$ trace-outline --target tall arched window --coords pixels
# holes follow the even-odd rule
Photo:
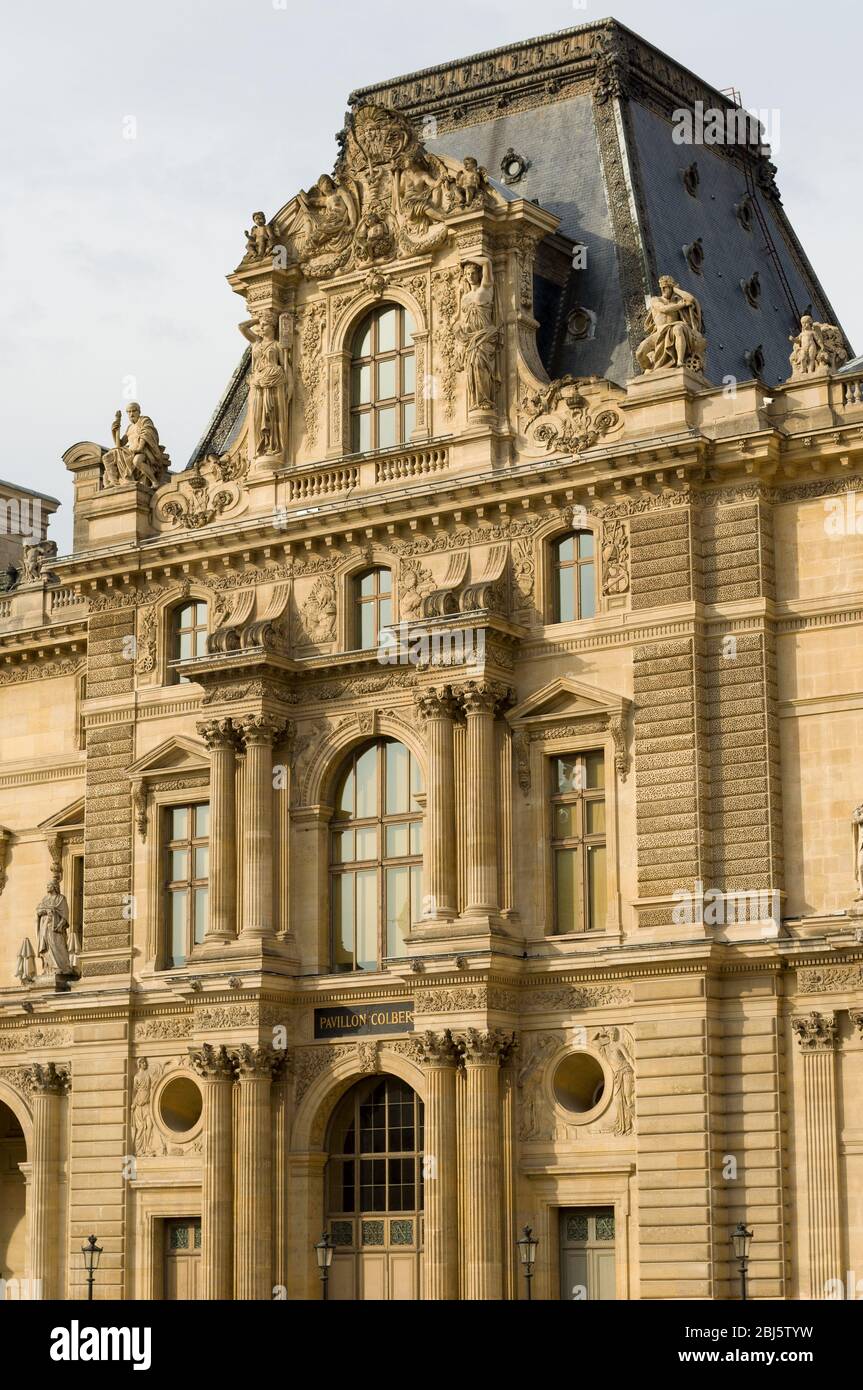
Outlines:
[[[591,531],[576,531],[556,539],[552,544],[552,622],[564,622],[593,617],[596,611],[596,590],[594,537]]]
[[[386,738],[353,751],[338,783],[331,833],[332,960],[335,971],[378,970],[385,959],[405,956],[405,938],[412,924],[420,917],[422,866],[422,778],[418,763],[405,745]]]
[[[380,567],[366,571],[354,580],[355,608],[354,646],[362,650],[374,649],[379,643],[381,630],[390,626],[392,622],[392,576],[390,570]]]
[[[171,618],[170,646],[169,659],[172,663],[178,661],[206,655],[208,630],[207,605],[204,601],[192,600],[174,609]],[[173,679],[183,683],[188,678],[174,671]]]
[[[415,355],[413,341],[414,321],[410,313],[400,306],[390,304],[378,308],[362,322],[353,341],[351,377],[351,448],[355,453],[383,448],[408,441],[415,427]]]

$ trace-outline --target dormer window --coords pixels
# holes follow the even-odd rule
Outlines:
[[[413,340],[414,321],[410,313],[400,306],[390,304],[378,308],[363,321],[354,338],[351,373],[351,447],[353,452],[365,452],[385,448],[409,441],[415,427],[415,356]]]
[[[565,622],[594,617],[596,610],[595,546],[592,532],[585,530],[570,533],[552,542],[552,622]]]

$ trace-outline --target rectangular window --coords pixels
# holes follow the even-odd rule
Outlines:
[[[554,931],[558,934],[604,930],[607,916],[607,861],[604,754],[599,750],[552,759],[551,767],[551,838],[554,884]]]
[[[209,803],[200,803],[193,805],[166,809],[164,834],[166,906],[166,956],[169,967],[186,964],[194,945],[202,943],[207,929],[208,913]]]

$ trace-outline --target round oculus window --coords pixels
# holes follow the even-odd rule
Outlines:
[[[606,1084],[605,1073],[599,1061],[589,1053],[578,1052],[569,1055],[560,1062],[555,1071],[553,1081],[553,1089],[556,1100],[562,1108],[575,1115],[582,1115],[594,1109],[602,1099]]]
[[[176,1134],[184,1134],[194,1129],[202,1115],[203,1103],[201,1092],[193,1080],[181,1076],[169,1081],[163,1090],[159,1099],[159,1112],[161,1121],[165,1128]]]

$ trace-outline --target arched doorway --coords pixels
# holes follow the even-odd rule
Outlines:
[[[25,1136],[19,1120],[10,1107],[0,1100],[0,1280],[5,1281],[0,1285],[6,1297],[15,1296],[9,1281],[18,1281],[19,1286],[27,1276],[26,1181],[20,1165],[25,1163],[27,1158]]]
[[[423,1102],[407,1083],[390,1074],[363,1079],[348,1091],[335,1110],[329,1130],[325,1196],[327,1224],[335,1249],[330,1278],[330,1297],[344,1300],[409,1300],[421,1298],[423,1195]]]

